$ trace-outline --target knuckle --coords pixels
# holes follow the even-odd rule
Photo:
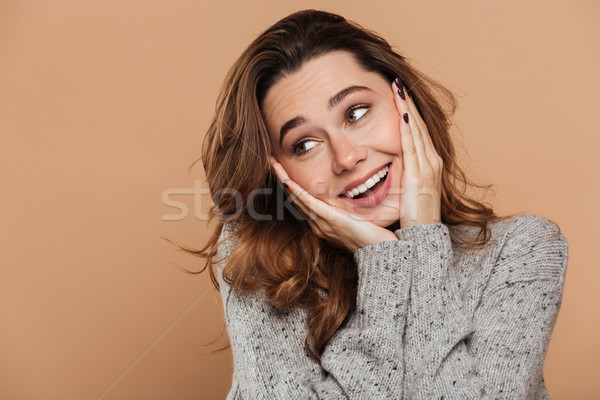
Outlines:
[[[416,155],[417,153],[416,148],[413,144],[413,146],[409,146],[405,149],[405,153],[407,153],[409,155]]]
[[[406,174],[406,180],[407,184],[411,186],[415,186],[419,183],[420,179],[419,176],[412,174]]]
[[[437,169],[438,171],[442,171],[444,166],[444,163],[442,159],[438,157],[437,160]]]

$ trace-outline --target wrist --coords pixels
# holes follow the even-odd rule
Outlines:
[[[377,235],[363,242],[356,244],[355,252],[360,248],[382,242],[391,241],[396,241],[400,239],[396,236],[394,232],[387,229],[382,229],[382,231],[377,233]]]

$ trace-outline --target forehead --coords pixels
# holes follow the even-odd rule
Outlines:
[[[281,78],[268,92],[265,97],[262,110],[266,120],[270,135],[276,138],[279,134],[278,130],[285,121],[300,115],[309,118],[313,115],[327,111],[329,98],[344,88],[350,85],[363,85],[375,89],[381,77],[377,74],[363,69],[349,52],[341,51],[334,51],[323,55],[307,62],[299,71]]]

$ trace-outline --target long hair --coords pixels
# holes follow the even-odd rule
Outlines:
[[[237,246],[223,268],[223,279],[235,290],[264,290],[273,306],[279,309],[296,306],[307,309],[309,329],[304,344],[308,355],[318,364],[325,346],[336,330],[340,328],[354,308],[357,288],[357,269],[351,253],[332,245],[313,234],[307,222],[290,208],[280,206],[285,199],[270,165],[271,144],[261,106],[268,91],[282,77],[297,71],[308,61],[329,52],[340,50],[350,52],[365,70],[378,73],[390,83],[399,75],[428,128],[434,147],[443,160],[441,206],[441,222],[449,227],[452,242],[471,248],[483,247],[491,237],[488,223],[514,216],[498,217],[490,206],[467,196],[466,192],[469,185],[488,190],[490,186],[470,183],[457,163],[455,151],[449,132],[450,120],[456,109],[456,100],[450,91],[417,70],[384,39],[377,34],[339,15],[315,10],[302,10],[283,18],[258,36],[235,62],[228,73],[218,97],[216,111],[204,140],[201,157],[214,203],[210,219],[216,222],[208,243],[198,251],[177,245],[187,252],[206,259],[206,265],[198,274],[208,267],[213,284],[219,290],[215,267],[220,234],[226,220],[237,223]],[[461,224],[479,228],[477,236],[471,241],[457,229]]]

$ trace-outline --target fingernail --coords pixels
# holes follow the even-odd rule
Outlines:
[[[398,88],[398,93],[401,98],[401,99],[405,100],[404,87],[404,86],[401,79],[398,76],[395,80],[395,82],[399,89]]]
[[[289,188],[288,184],[284,182],[282,182],[282,186],[285,188]]]
[[[409,117],[407,113],[404,113],[403,116],[404,121],[407,123],[409,123]]]

